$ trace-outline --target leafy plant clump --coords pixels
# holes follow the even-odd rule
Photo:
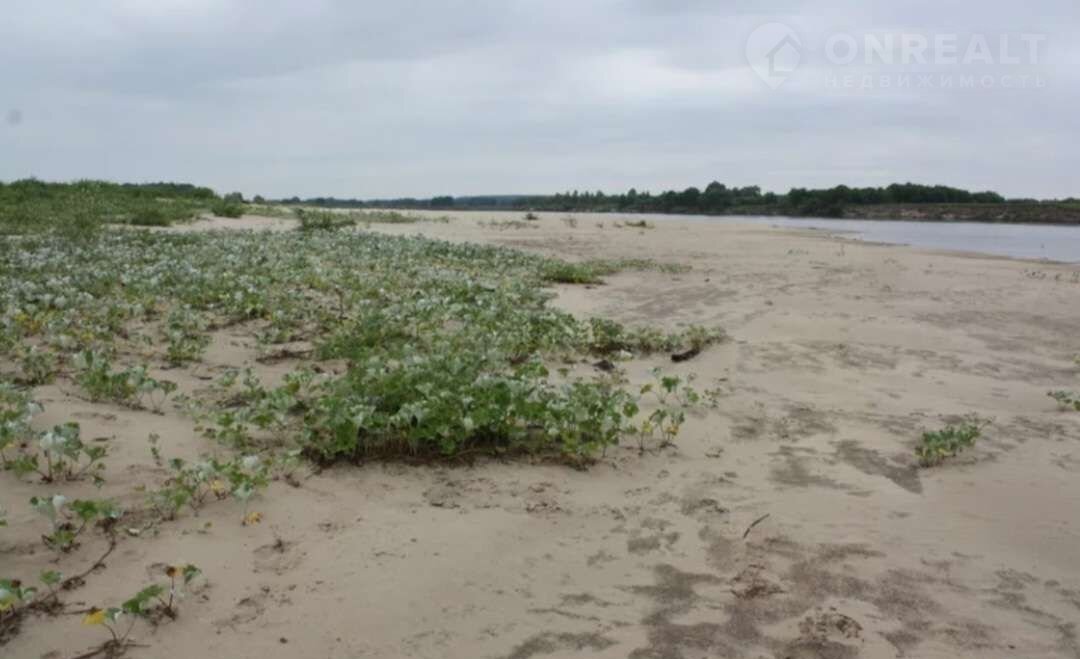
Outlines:
[[[249,522],[248,502],[259,492],[265,489],[269,482],[269,465],[256,456],[242,456],[229,461],[220,461],[210,458],[191,463],[178,459],[169,460],[169,465],[172,475],[161,488],[150,495],[150,503],[162,518],[168,520],[174,519],[185,506],[197,515],[207,501],[232,498],[242,502],[244,506],[242,521]]]
[[[76,423],[65,423],[43,432],[34,431],[31,427],[31,419],[42,410],[42,406],[33,400],[29,394],[8,384],[0,383],[0,468],[14,472],[19,477],[34,473],[38,474],[44,482],[72,481],[90,477],[98,486],[104,482],[102,475],[107,449],[102,446],[89,445],[80,440],[80,426]]]
[[[181,307],[171,311],[166,319],[163,333],[166,344],[166,360],[170,366],[181,366],[190,362],[198,361],[209,344],[210,338],[206,333],[206,323],[189,307]]]
[[[588,272],[567,278],[583,282],[627,268],[673,271],[680,268],[643,260],[600,261],[578,266],[505,248],[349,231],[175,233],[108,231],[76,243],[48,235],[24,236],[16,246],[0,240],[0,322],[9,351],[25,345],[44,345],[73,370],[72,377],[90,399],[158,409],[176,385],[151,377],[148,366],[117,367],[113,358],[163,343],[165,365],[176,366],[198,360],[210,328],[249,323],[261,354],[289,354],[289,343],[300,342],[315,361],[334,360],[340,368],[296,368],[279,387],[267,389],[247,376],[242,391],[196,404],[217,439],[248,453],[287,444],[323,461],[403,456],[413,458],[513,452],[552,454],[579,461],[633,433],[632,396],[619,383],[600,375],[572,379],[549,372],[546,364],[617,360],[656,352],[699,349],[724,338],[719,329],[693,328],[670,333],[651,328],[629,328],[615,322],[582,320],[550,306],[552,274],[583,266]]]
[[[50,524],[50,531],[41,537],[45,546],[59,553],[66,553],[78,546],[78,539],[83,533],[97,524],[109,526],[119,519],[122,513],[113,503],[103,500],[79,500],[69,501],[65,496],[57,494],[51,497],[33,497],[30,502],[35,511],[48,520]]]
[[[175,620],[178,616],[178,604],[185,596],[193,581],[202,573],[195,565],[189,565],[168,566],[165,570],[165,575],[169,580],[168,584],[156,583],[146,587],[118,606],[104,607],[92,607],[83,618],[82,624],[91,627],[100,626],[110,635],[102,645],[84,656],[103,655],[109,657],[120,657],[132,647],[130,636],[136,623],[141,620],[155,625],[164,620]]]
[[[339,229],[354,226],[357,221],[357,213],[351,213],[301,208],[296,208],[294,212],[300,223],[299,227],[300,231],[323,231]]]
[[[75,355],[74,364],[77,370],[76,381],[87,393],[93,401],[108,401],[139,409],[148,402],[154,410],[159,410],[165,399],[176,390],[176,384],[169,381],[160,381],[150,376],[145,366],[133,367],[113,372],[110,360],[103,353],[87,350]]]
[[[245,205],[241,202],[228,199],[223,199],[213,203],[210,208],[211,211],[214,216],[234,219],[242,217],[245,212]]]
[[[959,425],[950,425],[938,431],[928,431],[923,433],[921,443],[916,450],[920,465],[927,468],[939,465],[948,458],[954,457],[963,450],[972,447],[981,435],[986,423],[978,420],[974,419]]]
[[[634,270],[639,271],[654,271],[672,274],[689,271],[689,267],[677,264],[661,263],[648,259],[622,259],[618,260],[596,260],[580,262],[549,261],[543,268],[542,275],[545,281],[554,283],[577,284],[595,284],[602,283],[602,277],[622,271]]]
[[[1080,394],[1072,391],[1059,390],[1048,392],[1048,396],[1054,399],[1058,404],[1060,409],[1065,410],[1069,410],[1080,411]]]
[[[451,219],[447,216],[439,216],[435,217],[412,214],[407,214],[396,211],[382,210],[377,210],[373,211],[365,211],[355,214],[359,222],[366,224],[411,224],[423,222],[448,223]]]
[[[17,388],[10,384],[0,381],[0,467],[10,470],[16,457],[10,453],[13,449],[19,449],[35,435],[31,427],[31,421],[34,416],[42,411],[41,405],[35,402],[28,393]]]
[[[9,460],[5,458],[3,466],[21,477],[34,472],[41,477],[42,482],[53,483],[63,480],[74,481],[89,476],[99,486],[105,483],[101,473],[105,468],[104,460],[108,450],[102,446],[86,445],[80,438],[80,426],[76,423],[66,423],[40,434],[35,445],[29,444],[23,447],[17,456]]]
[[[7,183],[0,182],[0,233],[35,233],[57,229],[69,238],[86,236],[105,224],[124,224],[140,226],[166,226],[176,222],[188,221],[207,209],[216,198],[212,190],[191,185],[170,183],[124,184],[87,180],[64,183],[52,183],[31,179]]]

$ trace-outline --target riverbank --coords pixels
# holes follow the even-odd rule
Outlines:
[[[1046,390],[1080,386],[1077,266],[963,255],[860,242],[818,231],[675,219],[634,227],[639,217],[547,214],[526,222],[520,214],[450,213],[448,221],[370,225],[371,231],[508,247],[569,260],[646,258],[691,268],[621,272],[596,285],[554,285],[554,305],[581,318],[598,317],[674,331],[689,325],[722,326],[731,339],[677,365],[665,355],[616,362],[631,389],[651,381],[654,366],[712,392],[718,405],[688,415],[674,446],[641,454],[632,440],[610,450],[588,470],[516,460],[417,466],[396,463],[297,471],[295,482],[275,481],[252,505],[262,522],[242,527],[237,503],[220,501],[121,544],[106,570],[70,596],[86,603],[121,601],[168,562],[196,562],[206,578],[176,621],[140,633],[130,656],[329,657],[760,657],[1073,657],[1080,651],[1073,622],[1080,607],[1080,522],[1080,414],[1061,412]],[[155,487],[169,472],[150,460],[147,433],[157,432],[165,455],[193,456],[218,449],[178,407],[158,415],[85,400],[72,386],[38,387],[49,424],[78,418],[87,438],[109,437],[108,490],[132,492]],[[202,363],[155,373],[198,391],[228,369],[252,367],[263,378],[279,377],[309,360],[287,351],[266,361],[249,325],[214,328]],[[66,616],[30,620],[4,650],[12,656],[73,656],[98,641],[101,631]],[[918,469],[914,451],[921,435],[969,416],[993,421],[973,448],[934,469]],[[37,536],[35,519],[20,508],[2,537],[6,568],[31,575],[52,565]],[[296,228],[293,220],[248,217],[238,221],[220,218],[164,231]],[[44,487],[3,475],[3,498],[11,510]],[[81,552],[96,557],[104,544],[95,537]],[[75,573],[80,557],[66,557],[62,570]],[[586,374],[591,363],[561,365]]]

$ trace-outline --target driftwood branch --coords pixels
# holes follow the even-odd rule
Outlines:
[[[770,517],[769,512],[753,521],[747,528],[742,536],[744,540],[749,534],[756,526]]]

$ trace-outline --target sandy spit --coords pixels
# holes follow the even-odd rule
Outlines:
[[[276,482],[257,504],[264,523],[242,528],[235,504],[226,503],[162,526],[157,537],[125,538],[103,570],[67,598],[74,602],[109,601],[135,591],[163,562],[194,561],[207,575],[206,585],[184,602],[180,619],[156,630],[140,627],[131,657],[326,658],[380,657],[529,659],[543,657],[732,658],[1080,657],[1080,414],[1060,412],[1045,392],[1080,385],[1080,285],[1073,279],[1078,268],[860,243],[823,234],[720,222],[663,221],[648,229],[628,228],[619,216],[545,214],[524,226],[504,224],[520,214],[456,214],[449,223],[378,226],[374,230],[498,244],[572,259],[642,257],[693,266],[687,274],[623,273],[596,287],[558,287],[556,303],[571,312],[672,328],[691,323],[723,325],[733,340],[677,366],[658,358],[628,365],[631,381],[643,381],[656,363],[719,391],[720,407],[690,419],[675,448],[644,456],[626,446],[585,472],[547,465],[483,463],[468,467],[368,466],[304,475],[298,488]],[[105,495],[127,496],[165,477],[149,458],[147,432],[158,432],[171,455],[193,456],[214,449],[177,410],[160,416],[86,402],[55,385],[38,391],[47,406],[42,427],[74,417],[87,435],[115,437]],[[99,641],[101,632],[70,616],[29,619],[1,654],[17,659],[73,657]],[[75,573],[101,549],[92,543],[56,566],[33,534],[38,525],[19,506],[0,541],[1,572],[31,575],[52,567]],[[976,448],[936,470],[916,470],[913,450],[920,433],[972,412],[994,421]],[[227,366],[253,365],[269,377],[293,365],[256,365],[252,342],[234,329],[220,332],[199,371],[168,372],[185,387],[206,386],[199,376]],[[186,228],[290,228],[284,220],[250,218],[201,222]],[[39,491],[2,474],[0,500],[19,503]]]

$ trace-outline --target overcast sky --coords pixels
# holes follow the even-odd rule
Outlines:
[[[1000,191],[1010,196],[1080,196],[1080,4],[1075,0],[822,0],[581,0],[281,1],[139,0],[113,1],[6,2],[0,32],[0,180],[34,176],[45,179],[177,180],[267,196],[373,197],[553,192],[576,188],[608,191],[702,187],[711,180],[783,191],[793,186],[878,185],[907,180]],[[774,70],[762,58],[774,40],[779,47]],[[866,47],[867,35],[885,51]]]

